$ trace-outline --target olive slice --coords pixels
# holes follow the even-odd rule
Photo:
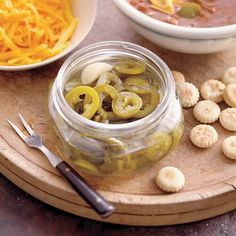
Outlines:
[[[177,13],[182,17],[187,18],[194,18],[200,14],[201,6],[198,4],[194,2],[187,2],[183,4],[181,8]]]

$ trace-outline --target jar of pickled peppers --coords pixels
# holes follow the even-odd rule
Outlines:
[[[49,95],[49,111],[59,139],[58,147],[62,150],[66,160],[80,171],[96,175],[120,175],[132,173],[154,164],[176,147],[182,135],[183,129],[183,116],[180,102],[176,94],[174,81],[170,70],[164,62],[156,55],[150,51],[138,45],[126,42],[114,41],[106,41],[90,45],[76,52],[65,61],[58,73]]]

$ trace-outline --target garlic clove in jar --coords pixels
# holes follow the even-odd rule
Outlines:
[[[98,79],[98,78],[102,73],[107,72],[112,70],[113,67],[114,66],[107,63],[100,62],[94,63],[93,63],[85,67],[86,68],[82,71],[81,78],[81,82],[84,84],[89,84],[93,82]]]

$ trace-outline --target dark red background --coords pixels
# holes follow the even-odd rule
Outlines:
[[[236,211],[214,218],[200,222],[176,226],[160,227],[142,227],[124,226],[101,223],[79,217],[63,212],[41,202],[27,194],[14,185],[0,174],[0,236],[17,236],[62,235],[87,235],[94,236],[96,235],[119,236],[163,235],[236,235]],[[94,26],[91,32],[81,46],[91,43],[104,40],[124,40],[134,42],[146,47],[157,53],[165,59],[166,55],[175,57],[175,53],[159,48],[135,33],[135,32],[127,23],[123,17],[118,11],[111,0],[98,0],[98,15]],[[50,65],[39,70],[35,70],[30,73],[37,75],[41,70],[48,71],[55,67]],[[171,61],[166,61],[170,66],[174,66]]]

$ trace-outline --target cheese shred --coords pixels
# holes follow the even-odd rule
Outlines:
[[[31,64],[45,60],[58,54],[67,47],[72,36],[78,24],[78,20],[72,15],[70,0],[0,0],[0,65],[4,65],[13,66]]]
[[[164,13],[171,15],[174,14],[175,10],[175,4],[176,6],[180,6],[184,3],[183,2],[182,0],[150,0],[151,4],[152,4],[151,7],[152,8],[161,12]]]

